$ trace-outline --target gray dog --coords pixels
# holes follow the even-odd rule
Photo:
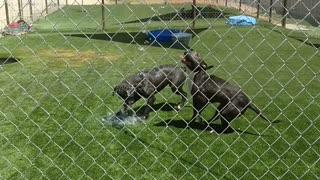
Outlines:
[[[186,79],[185,72],[179,66],[175,65],[161,65],[163,66],[156,67],[149,71],[144,71],[132,76],[125,80],[119,85],[114,88],[114,92],[116,92],[125,102],[123,106],[122,112],[127,112],[127,108],[133,104],[137,101],[142,97],[147,98],[147,106],[143,113],[143,117],[146,119],[148,115],[152,110],[153,103],[155,102],[155,97],[154,95],[162,90],[168,85],[170,86],[172,91],[176,94],[181,96],[181,101],[177,108],[179,110],[184,106],[186,99],[187,93],[183,91],[182,87]]]
[[[247,109],[252,109],[256,113],[263,119],[271,123],[260,111],[249,99],[241,89],[220,78],[213,75],[209,76],[206,71],[207,69],[207,64],[203,60],[201,56],[197,52],[193,51],[187,51],[182,55],[180,56],[181,60],[194,74],[193,83],[191,91],[191,95],[193,96],[193,106],[194,110],[193,115],[191,122],[192,122],[201,117],[199,117],[203,109],[210,103],[220,103],[215,114],[209,122],[215,121],[220,118],[221,120],[224,131],[228,130],[230,122],[236,118],[244,114]]]

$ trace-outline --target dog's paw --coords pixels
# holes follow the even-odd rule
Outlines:
[[[181,105],[179,105],[174,108],[178,111],[180,111],[182,109]]]
[[[218,134],[213,128],[210,132],[211,133],[213,133]]]

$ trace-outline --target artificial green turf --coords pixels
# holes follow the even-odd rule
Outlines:
[[[119,111],[123,101],[112,95],[112,88],[129,75],[162,64],[172,64],[179,63],[179,56],[184,50],[172,48],[144,45],[142,35],[135,34],[144,29],[140,22],[120,25],[124,22],[152,16],[153,11],[142,11],[141,7],[149,10],[151,6],[124,5],[122,6],[107,6],[112,13],[112,18],[108,18],[107,24],[110,29],[107,33],[101,31],[95,20],[99,23],[100,6],[84,6],[90,14],[86,16],[78,15],[83,13],[80,6],[68,6],[36,23],[34,33],[18,37],[7,37],[0,39],[1,46],[0,57],[14,56],[20,62],[1,66],[0,75],[1,90],[0,95],[0,179],[16,179],[20,178],[37,179],[43,178],[54,179],[110,179],[157,178],[210,179],[214,177],[226,179],[242,178],[247,179],[316,179],[320,176],[319,163],[319,139],[320,129],[318,112],[319,108],[319,50],[290,36],[292,32],[265,24],[252,27],[232,27],[223,25],[226,19],[201,19],[197,21],[198,28],[209,28],[200,32],[191,41],[190,46],[201,53],[208,64],[215,66],[209,72],[229,80],[239,85],[269,119],[278,119],[282,122],[270,126],[259,118],[251,111],[232,123],[235,132],[228,134],[212,134],[202,129],[188,128],[186,122],[192,117],[192,108],[190,102],[178,113],[167,107],[152,113],[146,123],[119,128],[108,126],[103,123],[103,118],[110,113]],[[152,22],[145,28],[173,27],[186,30],[189,21]],[[177,103],[180,97],[173,95],[168,88],[157,95],[156,105],[161,106],[165,103]],[[208,119],[213,113],[213,108],[210,104],[203,114]],[[157,9],[171,12],[175,9],[169,5],[167,7],[153,6]],[[120,33],[132,33],[138,36],[115,37]],[[143,99],[133,106],[138,108],[146,103]],[[133,9],[127,12],[122,9]]]

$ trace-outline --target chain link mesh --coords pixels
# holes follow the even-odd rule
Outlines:
[[[153,0],[105,0],[54,0],[40,1],[6,0],[0,2],[0,26],[2,33],[0,40],[0,179],[212,179],[320,179],[320,163],[319,84],[320,4],[318,0],[269,0],[200,0],[196,1],[176,0],[157,1]],[[250,110],[230,123],[231,131],[224,131],[220,120],[211,123],[207,121],[215,114],[218,103],[207,104],[200,116],[206,121],[190,123],[193,112],[191,89],[194,73],[188,71],[178,56],[191,49],[199,52],[209,67],[208,73],[222,78],[239,87],[270,120],[281,120],[276,125],[263,122],[259,116]],[[175,84],[169,77],[180,70],[185,71],[186,80],[183,85],[187,100],[180,110],[176,109],[182,97],[168,87],[152,93],[139,95],[144,96],[128,107],[129,114],[122,114],[124,102],[129,101],[129,97],[120,97],[114,89],[132,77],[144,79],[137,85],[128,83],[136,89],[161,88],[153,85],[153,80],[164,74],[161,83]],[[189,43],[181,42],[177,35],[169,38],[169,43],[155,41],[161,34],[150,36],[151,30],[164,30],[172,29],[193,35]],[[228,18],[239,15],[257,16],[257,25],[251,26],[226,25]],[[19,35],[6,35],[10,23],[24,19],[31,27],[31,32]],[[168,64],[180,68],[165,72],[162,66]],[[144,121],[140,116],[149,106],[152,110]],[[153,94],[156,99],[152,106],[147,105]],[[179,74],[174,74],[174,78],[181,78]]]

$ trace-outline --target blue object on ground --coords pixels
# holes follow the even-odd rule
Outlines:
[[[233,16],[229,17],[226,23],[228,25],[245,26],[252,26],[257,24],[257,22],[255,18],[248,16],[241,15],[239,16]]]
[[[163,43],[168,43],[172,44],[178,42],[179,42],[182,44],[187,46],[192,37],[192,34],[188,33],[186,33],[180,30],[168,29],[162,29],[160,30],[154,30],[150,31],[147,33],[148,39],[151,42],[158,41],[156,42]]]
[[[188,33],[181,32],[179,33],[174,33],[171,38],[172,38],[173,43],[174,42],[178,42],[184,45],[188,45],[192,37],[192,34]]]

